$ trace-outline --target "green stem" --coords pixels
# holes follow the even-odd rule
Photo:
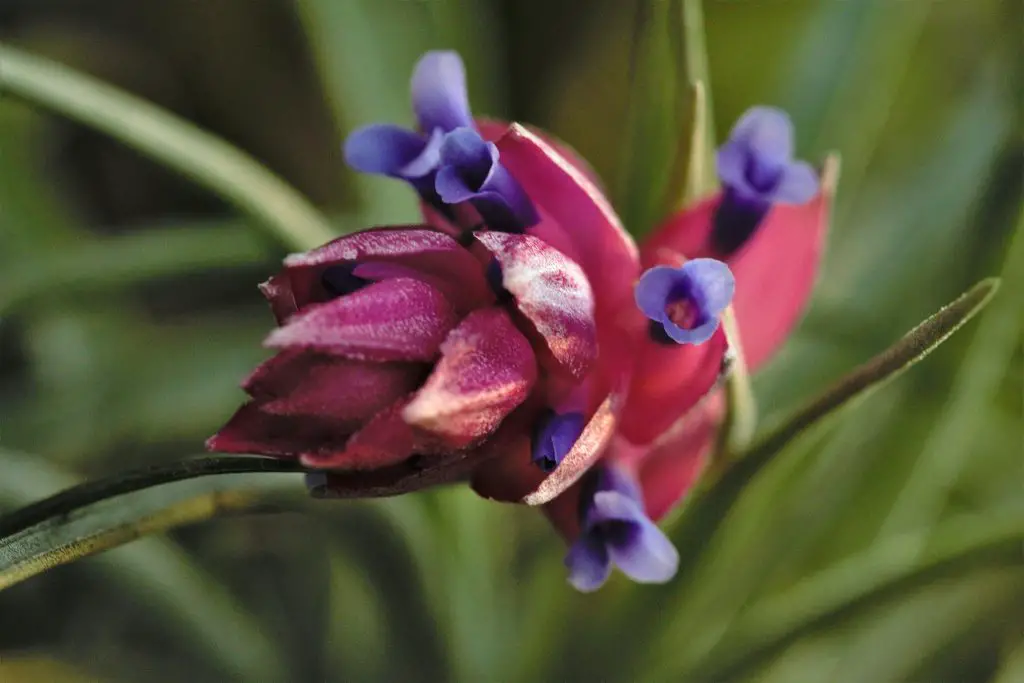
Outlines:
[[[179,640],[188,647],[191,656],[208,659],[227,677],[235,676],[248,680],[285,680],[287,669],[280,646],[241,600],[170,540],[150,537],[118,549],[92,562],[92,570],[104,577],[104,585],[115,591],[120,605],[140,601],[158,617],[171,647]],[[0,509],[10,509],[75,485],[76,476],[50,463],[39,455],[14,452],[0,448]],[[17,578],[0,574],[0,586]],[[23,577],[31,574],[23,564],[19,572]]]
[[[713,113],[714,107],[710,90],[709,64],[705,38],[706,34],[703,13],[702,0],[683,0],[682,11],[686,75],[691,86],[698,86],[700,93],[690,93],[694,100],[694,107],[701,110],[694,116],[700,121],[700,125],[694,127],[698,134],[702,136],[699,162],[701,165],[700,176],[705,181],[700,189],[704,192],[713,191],[716,186],[714,149],[716,139]]]
[[[725,392],[727,407],[725,418],[720,432],[713,462],[716,467],[721,467],[732,459],[733,455],[746,449],[749,445],[754,435],[757,423],[757,406],[742,346],[740,334],[733,308],[731,304],[723,314],[722,323],[729,345],[729,351],[732,355],[731,365],[725,381]]]
[[[0,44],[0,94],[9,93],[33,105],[53,112],[109,135],[132,148],[192,179],[267,226],[275,236],[294,249],[303,250],[318,246],[336,235],[329,221],[298,192],[251,157],[225,141],[198,128],[180,117],[106,83],[53,61]]]
[[[0,590],[55,567],[120,546],[137,539],[232,512],[251,512],[265,506],[262,498],[250,492],[236,491],[217,491],[167,505],[151,514],[134,518],[130,520],[75,539],[55,547],[48,552],[35,554],[4,564],[0,577]]]
[[[257,457],[223,456],[196,459],[151,467],[121,474],[105,479],[84,483],[0,517],[0,541],[53,518],[67,518],[78,510],[110,498],[165,484],[214,475],[254,473],[296,473],[305,471],[296,462]]]
[[[894,345],[857,368],[757,440],[733,462],[722,463],[721,475],[706,478],[703,484],[692,493],[672,533],[673,540],[681,547],[691,547],[712,536],[750,482],[770,464],[781,451],[809,428],[838,410],[897,377],[936,348],[987,304],[998,288],[998,279],[989,279],[981,282],[909,332]],[[694,552],[681,561],[678,577],[693,570],[702,554]]]

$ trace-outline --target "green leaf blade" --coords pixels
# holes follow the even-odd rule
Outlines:
[[[693,549],[681,561],[675,583],[685,595],[687,586],[706,555],[700,550],[708,547],[707,539],[713,538],[747,488],[756,478],[761,477],[784,448],[819,421],[834,414],[837,410],[896,377],[933,350],[978,312],[993,296],[998,286],[998,280],[990,279],[982,282],[915,328],[894,345],[855,370],[760,439],[753,447],[727,467],[722,474],[694,492],[672,529],[671,535],[677,547]],[[666,621],[664,634],[679,632],[673,625],[686,623],[693,616],[682,609]],[[678,650],[678,645],[663,644],[666,652]],[[716,633],[707,634],[706,641],[713,644]]]
[[[804,580],[795,587],[753,605],[714,649],[695,666],[675,673],[671,680],[731,680],[756,664],[775,655],[801,635],[835,624],[912,586],[928,582],[939,576],[965,575],[979,567],[1016,566],[1021,560],[1021,548],[1024,541],[1024,510],[1017,504],[995,512],[965,514],[942,523],[936,534],[912,534],[909,538],[898,536]],[[923,558],[914,550],[921,544],[929,546]]]
[[[37,106],[66,117],[104,133],[197,182],[256,219],[291,248],[305,250],[326,242],[335,235],[335,230],[327,219],[294,189],[242,151],[173,114],[117,88],[55,62],[6,45],[0,45],[0,89]]]
[[[248,679],[268,676],[273,680],[284,680],[285,667],[279,650],[245,606],[175,544],[165,539],[148,537],[95,558],[94,567],[128,599],[142,600],[175,627],[174,631],[196,651],[201,653],[225,672],[241,675]],[[45,462],[38,456],[0,450],[0,509],[12,508],[61,489],[73,489],[77,478]],[[12,585],[15,581],[30,576],[29,565],[35,564],[36,568],[57,565],[38,558],[23,557],[24,564],[5,575],[0,574],[0,586]]]
[[[862,399],[870,392],[895,379],[915,364],[923,359],[986,306],[999,288],[999,279],[989,278],[979,283],[909,332],[894,345],[856,369],[782,422],[759,440],[743,458],[753,460],[769,457],[783,448],[805,430],[854,400]]]
[[[712,190],[716,184],[714,177],[714,140],[702,9],[699,0],[676,0],[668,2],[637,3],[630,69],[630,93],[627,115],[626,141],[616,195],[616,205],[628,229],[635,235],[645,234],[673,211]]]
[[[254,473],[285,473],[302,471],[295,463],[261,458],[215,457],[150,468],[76,486],[0,518],[0,589],[12,585],[49,568],[123,544],[138,537],[212,517],[223,510],[249,509],[257,505],[258,499],[237,492],[237,482],[226,482],[222,475]],[[269,482],[278,487],[281,482]]]

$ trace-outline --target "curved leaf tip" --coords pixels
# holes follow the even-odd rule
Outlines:
[[[983,280],[910,331],[892,346],[857,368],[784,421],[756,444],[750,452],[776,452],[807,428],[833,413],[837,409],[890,381],[924,358],[985,307],[999,289],[1000,279],[994,277]]]

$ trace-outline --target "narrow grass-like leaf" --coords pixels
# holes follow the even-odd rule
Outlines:
[[[956,647],[961,640],[970,640],[1014,628],[1010,624],[1012,615],[1019,612],[1024,594],[1024,572],[1013,565],[972,572],[962,579],[946,579],[923,586],[915,586],[895,597],[891,608],[870,611],[870,620],[860,632],[865,645],[870,647],[869,655],[863,656],[866,648],[859,651],[861,656],[836,657],[829,671],[821,671],[819,680],[835,683],[901,683],[926,679],[916,673],[931,660]]]
[[[245,153],[221,139],[197,128],[180,117],[97,79],[50,60],[0,43],[0,91],[16,96],[33,105],[66,117],[104,133],[190,178],[255,218],[291,248],[303,250],[319,245],[335,236],[335,229],[307,200],[282,180]]]
[[[699,0],[672,0],[658,3],[637,2],[630,68],[630,92],[623,159],[617,189],[616,204],[628,229],[635,235],[642,235],[651,229],[672,210],[714,188],[713,133],[702,10]]]
[[[817,152],[833,148],[845,150],[848,197],[859,197],[866,170],[882,139],[898,95],[905,90],[904,84],[929,15],[934,11],[934,3],[908,3],[900,4],[868,2],[864,3],[821,3],[817,5],[807,26],[805,39],[795,52],[784,105],[793,113],[799,136],[814,143],[811,148]]]
[[[1024,214],[1022,214],[1006,260],[1004,271],[1005,292],[981,320],[957,374],[956,382],[943,415],[939,418],[914,467],[879,531],[879,536],[926,527],[941,514],[956,480],[972,458],[972,442],[978,435],[979,419],[998,391],[1014,355],[1020,349],[1024,283]]]
[[[357,126],[381,122],[408,125],[412,123],[409,83],[415,61],[431,44],[431,3],[387,0],[298,0],[297,7],[339,129],[346,133]],[[403,183],[384,177],[353,173],[352,178],[361,200],[362,217],[367,224],[414,222],[419,214],[416,194]]]
[[[226,673],[244,674],[247,678],[269,676],[276,679],[283,677],[284,667],[277,648],[241,604],[181,550],[167,540],[150,537],[96,558],[95,564],[126,599],[143,599],[175,628],[169,629],[214,662]],[[0,450],[0,509],[9,509],[75,484],[75,478],[39,457]]]
[[[495,670],[506,670],[515,659],[511,629],[507,620],[493,617],[497,614],[511,614],[513,606],[505,602],[515,591],[505,583],[509,578],[507,572],[512,548],[510,531],[502,516],[504,511],[500,507],[489,505],[467,489],[439,491],[433,494],[436,510],[435,525],[439,572],[427,588],[437,617],[443,625],[444,635],[449,645],[449,664],[453,680],[470,682],[484,680]]]
[[[1024,283],[1020,269],[1024,262],[1024,224],[1018,219],[1018,230],[1011,242],[1004,264],[1002,294],[981,318],[957,370],[943,410],[935,420],[922,445],[914,444],[910,453],[917,455],[911,467],[899,475],[903,484],[892,499],[872,501],[885,514],[870,527],[875,543],[897,534],[931,528],[946,511],[960,478],[969,473],[969,467],[981,468],[993,453],[987,449],[980,451],[977,442],[985,437],[984,428],[991,416],[1001,387],[1012,370],[1013,358],[1020,345],[1022,316],[1021,287]],[[857,667],[864,657],[875,651],[877,643],[869,632],[848,640],[843,655],[836,664],[837,670],[848,671]],[[917,552],[923,552],[926,537],[922,536]],[[1020,449],[1015,445],[1006,445],[1011,452]]]
[[[0,663],[0,680],[9,681],[17,683],[51,683],[55,681],[62,683],[102,683],[102,680],[63,662],[58,660],[40,656],[19,656],[6,656]]]
[[[1024,679],[1024,639],[1009,651],[996,676],[992,683],[1017,683]]]
[[[255,265],[267,260],[270,250],[245,225],[215,225],[148,230],[79,243],[71,247],[50,251],[45,258],[24,260],[11,264],[0,276],[0,311],[7,312],[13,307],[29,302],[38,295],[60,290],[91,291],[118,288],[155,277],[181,275],[201,270]]]
[[[728,375],[725,379],[724,388],[727,404],[727,411],[720,430],[712,460],[712,468],[716,469],[725,465],[732,459],[733,454],[746,448],[754,436],[757,425],[758,415],[757,403],[743,351],[738,326],[732,304],[723,313],[721,321],[728,341],[731,358]]]
[[[742,458],[755,462],[769,458],[783,448],[805,430],[855,399],[862,399],[871,391],[894,379],[925,357],[974,316],[991,300],[999,286],[998,278],[989,278],[979,283],[916,327],[888,349],[854,370],[760,438]]]
[[[42,571],[125,543],[139,537],[209,518],[223,512],[257,509],[265,501],[249,489],[278,490],[282,482],[274,478],[246,482],[223,476],[251,473],[285,473],[302,471],[295,463],[261,458],[213,457],[149,468],[77,486],[0,518],[0,590]]]
[[[442,2],[426,2],[431,12],[435,45],[440,48],[456,50],[462,57],[467,66],[467,85],[474,109],[489,116],[501,116],[507,109],[506,101],[508,77],[505,73],[504,61],[507,53],[500,18],[501,8],[489,0],[446,0]]]
[[[998,280],[983,281],[910,332],[892,347],[861,366],[758,441],[748,452],[726,467],[722,474],[694,492],[671,529],[670,534],[677,547],[688,549],[682,554],[677,575],[672,585],[662,590],[650,590],[642,595],[630,592],[631,604],[623,605],[624,619],[631,621],[666,601],[665,590],[685,590],[693,579],[693,574],[706,554],[702,552],[752,480],[763,472],[779,452],[815,423],[893,378],[929,353],[984,306],[994,293]],[[657,630],[664,634],[676,633],[671,624],[690,618],[688,614],[674,613],[657,622]],[[634,661],[619,655],[624,667]]]
[[[380,680],[387,667],[387,659],[391,649],[388,645],[389,634],[387,629],[385,605],[379,588],[362,568],[341,547],[331,547],[329,551],[329,564],[330,576],[327,600],[328,630],[324,638],[325,649],[324,656],[330,670],[343,671],[353,680]]]
[[[683,0],[678,10],[682,25],[682,47],[688,91],[687,95],[691,114],[686,126],[690,137],[690,145],[685,154],[690,171],[685,184],[676,187],[670,186],[668,200],[672,208],[710,192],[717,186],[715,155],[715,143],[714,108],[711,90],[702,0]]]
[[[919,556],[914,550],[922,539],[897,536],[801,582],[795,587],[754,604],[738,621],[721,644],[692,666],[673,667],[664,680],[738,680],[743,672],[776,654],[798,637],[813,630],[831,626],[871,606],[884,602],[897,592],[942,576],[963,575],[977,568],[1019,563],[1024,535],[1024,508],[1012,506],[1002,510],[970,514],[944,521],[937,530],[923,555]]]
[[[674,42],[669,28],[674,2],[639,2],[636,9],[630,68],[630,87],[624,154],[617,186],[616,206],[627,228],[635,235],[647,233],[661,217],[661,208],[668,178],[674,165],[678,139],[682,132],[679,128],[680,104],[677,89],[679,74],[675,61]]]
[[[1024,575],[1012,565],[974,571],[960,578],[946,577],[931,584],[913,587],[874,609],[865,610],[833,628],[811,632],[801,637],[769,661],[752,669],[746,680],[759,683],[903,683],[932,681],[921,671],[938,671],[931,663],[982,639],[996,637],[1009,626],[1024,594]],[[870,656],[851,661],[843,656],[850,635],[868,635],[875,647]]]
[[[38,137],[39,117],[25,106],[6,99],[0,86],[0,228],[0,263],[6,268],[37,252],[72,243],[80,234],[54,187],[46,183],[41,171],[33,161],[35,151],[31,142]]]
[[[998,286],[998,279],[989,279],[982,282],[912,330],[893,346],[858,368],[768,432],[708,487],[695,492],[673,532],[673,537],[681,547],[699,547],[701,540],[710,536],[748,483],[783,449],[807,429],[854,400],[863,398],[870,391],[893,379],[927,355],[978,312],[993,296]],[[696,552],[685,566],[691,568],[696,560]]]
[[[676,581],[684,587],[705,554],[696,550],[706,546],[707,540],[713,536],[750,482],[764,470],[782,450],[810,427],[856,398],[861,398],[869,391],[892,379],[939,345],[987,303],[998,285],[995,279],[982,282],[911,331],[893,346],[858,368],[785,420],[732,463],[708,485],[695,491],[672,530],[672,536],[677,547],[693,549],[681,559]],[[681,613],[672,618],[678,621],[685,619],[688,615]]]
[[[680,141],[673,172],[668,182],[668,190],[664,214],[680,210],[689,204],[712,192],[718,183],[715,176],[714,151],[715,142],[712,127],[710,106],[708,102],[708,89],[704,81],[698,80],[691,84],[689,98],[689,134],[680,136]]]

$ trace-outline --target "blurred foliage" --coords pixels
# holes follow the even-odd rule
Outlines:
[[[992,533],[1023,518],[1024,248],[1021,1],[720,0],[703,3],[716,129],[723,132],[752,103],[778,104],[792,112],[806,159],[838,149],[844,164],[832,241],[811,312],[781,354],[754,382],[766,424],[874,353],[979,279],[1002,273],[1005,285],[987,312],[923,364],[836,421],[806,434],[749,486],[680,579],[664,588],[636,587],[618,579],[594,596],[578,596],[565,584],[560,541],[531,510],[484,504],[462,489],[376,502],[305,504],[306,514],[230,518],[145,541],[48,573],[0,593],[0,680],[7,681],[588,681],[681,680],[685,671],[767,682],[1018,681],[1024,660],[1024,558],[915,575],[973,528]],[[0,508],[15,508],[76,480],[191,454],[240,400],[236,382],[263,354],[258,343],[271,321],[253,287],[288,249],[227,203],[105,136],[3,97],[0,101],[0,447]],[[412,63],[426,47],[458,47],[467,61],[476,112],[518,118],[550,129],[581,151],[609,184],[619,182],[628,112],[630,51],[638,0],[0,0],[0,40],[59,60],[146,98],[242,148],[331,214],[340,229],[413,218],[411,195],[395,183],[353,177],[340,160],[340,140],[351,127],[376,119],[409,120],[406,88]],[[856,607],[821,611],[886,575],[898,578]],[[819,615],[813,628],[790,632],[784,626],[800,610]],[[739,656],[752,641],[763,645],[754,658]]]

